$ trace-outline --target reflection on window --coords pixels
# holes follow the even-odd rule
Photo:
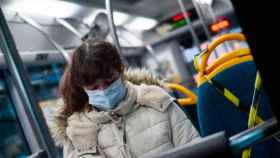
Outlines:
[[[59,106],[63,105],[62,101],[59,97],[58,92],[58,86],[64,69],[64,65],[62,64],[49,64],[51,65],[37,66],[29,67],[28,69],[29,77],[30,77],[33,90],[36,99],[42,111],[48,126],[51,128],[54,114],[56,109],[60,107]],[[62,156],[62,150],[63,149],[59,148],[59,153],[61,158]]]
[[[17,117],[13,106],[5,88],[4,82],[0,79],[0,158],[23,158],[30,154],[25,140]]]
[[[28,70],[29,76],[30,76],[33,89],[36,99],[43,112],[43,113],[48,125],[50,126],[53,117],[54,111],[60,105],[62,105],[61,101],[58,96],[58,89],[59,81],[60,81],[63,70],[64,65],[62,64],[52,64],[48,65],[40,66],[29,67]]]

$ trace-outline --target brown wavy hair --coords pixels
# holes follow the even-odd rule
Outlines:
[[[117,50],[111,43],[99,40],[90,40],[86,41],[74,51],[71,62],[71,64],[67,66],[62,77],[59,88],[62,97],[64,102],[64,107],[62,111],[62,115],[69,116],[76,112],[80,112],[90,107],[88,103],[88,97],[83,88],[92,84],[98,79],[103,79],[110,78],[114,72],[118,72],[122,75],[124,67],[122,63],[121,58]]]

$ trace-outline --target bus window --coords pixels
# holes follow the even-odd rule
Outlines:
[[[3,78],[4,77],[0,76],[0,158],[23,158],[30,154],[27,144],[27,143],[24,137],[23,132],[20,126],[13,104],[10,99],[9,95],[4,83]]]
[[[27,69],[29,75],[31,79],[31,82],[36,99],[43,112],[45,118],[49,126],[51,125],[52,117],[54,113],[54,110],[58,108],[62,105],[61,100],[59,97],[58,87],[59,83],[63,70],[64,65],[62,64],[49,64],[51,65],[38,66],[30,67]]]

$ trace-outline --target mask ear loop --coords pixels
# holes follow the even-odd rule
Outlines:
[[[120,76],[122,83],[123,85],[124,83],[125,88],[127,89],[126,83],[127,81],[125,78],[123,71],[120,75]],[[128,90],[126,90],[126,91],[127,91]]]
[[[120,75],[121,80],[123,85],[125,89],[125,93],[124,97],[126,97],[128,95],[128,91],[127,82],[129,81],[125,80],[124,74],[123,71]]]

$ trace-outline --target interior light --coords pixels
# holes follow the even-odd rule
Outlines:
[[[130,30],[148,30],[154,27],[157,23],[157,21],[153,19],[141,17],[136,17],[132,19],[127,23],[123,25],[125,26],[125,27]]]
[[[197,2],[203,4],[212,5],[213,1],[214,0],[194,0]]]
[[[38,15],[54,17],[60,18],[64,18],[69,17],[76,13],[78,9],[79,11],[81,8],[79,5],[72,3],[62,1],[52,0],[18,0],[8,5],[5,9],[12,11],[21,13],[25,14]]]
[[[224,29],[226,29],[230,27],[230,25],[231,25],[229,20],[228,19],[224,19],[222,20],[221,20],[210,25],[210,28],[212,32],[218,32]]]
[[[113,13],[115,25],[120,25],[124,24],[128,19],[129,21],[130,16],[127,14],[120,12],[114,11],[114,13]]]

